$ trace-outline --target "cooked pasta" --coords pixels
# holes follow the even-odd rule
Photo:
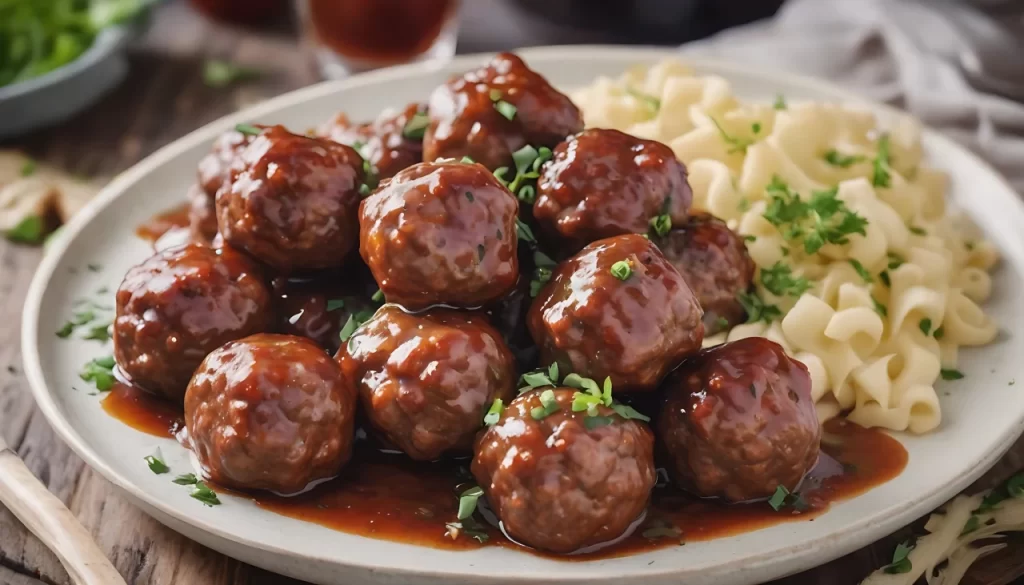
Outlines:
[[[724,78],[697,75],[679,62],[666,61],[652,67],[632,69],[617,79],[601,78],[573,94],[588,126],[613,128],[667,144],[688,167],[695,208],[709,211],[745,237],[750,255],[758,267],[756,297],[747,299],[764,308],[759,319],[705,340],[705,346],[755,335],[772,338],[809,367],[820,419],[844,413],[859,424],[922,433],[935,429],[941,422],[940,404],[934,386],[944,371],[955,370],[959,346],[984,345],[994,340],[998,328],[980,307],[993,289],[989,271],[999,259],[995,247],[977,236],[969,220],[946,212],[947,176],[924,164],[919,125],[908,116],[886,129],[879,128],[873,113],[848,106],[815,102],[762,104],[739,101]]]

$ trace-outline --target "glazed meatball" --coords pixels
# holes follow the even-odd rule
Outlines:
[[[448,310],[435,310],[418,314],[408,314],[395,305],[385,305],[353,334],[338,356],[346,382],[357,390],[370,423],[387,441],[416,460],[433,460],[447,452],[469,452],[486,413],[496,397],[506,401],[511,397],[516,379],[514,359],[498,333],[479,315]]]
[[[745,321],[745,311],[737,296],[749,290],[753,281],[755,266],[741,237],[728,228],[724,222],[706,213],[693,213],[683,227],[673,230],[664,237],[656,238],[655,242],[669,261],[677,268],[697,297],[704,311],[705,335],[713,335]]]
[[[553,150],[553,158],[545,164],[538,182],[537,198],[533,208],[534,217],[546,235],[574,251],[595,240],[630,233],[663,233],[672,225],[681,225],[685,222],[692,199],[686,168],[666,145],[608,129],[589,129],[562,142]]]
[[[263,131],[242,153],[243,170],[235,173],[233,181],[218,192],[216,205],[219,228],[226,242],[281,272],[291,272],[340,266],[358,241],[357,211],[360,198],[358,190],[364,179],[363,160],[353,148],[328,140],[295,135],[278,125]]]
[[[195,238],[199,241],[210,241],[217,235],[217,221],[215,204],[217,191],[226,184],[230,184],[233,172],[241,169],[241,154],[251,141],[253,136],[232,129],[223,133],[216,139],[210,152],[199,163],[197,173],[197,183],[189,193],[189,211],[190,227]]]
[[[535,390],[521,395],[505,408],[496,424],[478,438],[471,470],[508,535],[517,541],[542,550],[565,553],[614,540],[635,525],[644,511],[656,479],[653,455],[653,435],[643,423],[622,418],[604,406],[599,406],[596,418],[601,424],[589,423],[587,411],[574,412],[572,406],[575,390],[567,388],[549,390],[558,408],[544,417],[543,391]]]
[[[583,129],[582,115],[569,98],[556,90],[541,76],[528,68],[520,58],[510,53],[501,53],[485,66],[455,78],[435,90],[429,100],[430,124],[424,138],[424,161],[432,161],[442,158],[458,159],[467,156],[490,169],[512,165],[512,153],[525,145],[553,147],[567,136]]]
[[[402,171],[362,202],[360,209],[360,252],[388,301],[398,303],[413,311],[439,304],[462,307],[477,307],[503,296],[515,286],[518,276],[516,223],[518,201],[487,169],[477,164],[444,162],[419,164]]]
[[[691,353],[699,350],[703,338],[702,309],[682,276],[649,240],[639,235],[624,235],[597,241],[587,246],[577,255],[559,265],[531,307],[528,317],[528,327],[539,348],[543,365],[557,363],[582,376],[599,380],[610,377],[618,391],[647,391],[655,389],[665,375]]]
[[[271,319],[271,298],[259,267],[244,255],[230,248],[215,249],[199,244],[191,244],[160,252],[128,271],[116,294],[116,315],[113,328],[114,354],[120,369],[138,386],[180,403],[193,372],[208,353],[225,343],[269,328]]]
[[[333,355],[340,348],[341,342],[339,334],[346,321],[357,316],[372,314],[376,306],[360,289],[362,283],[334,276],[309,279],[279,277],[274,279],[271,286],[275,301],[276,332],[309,338]]]
[[[665,383],[666,399],[657,424],[658,437],[669,457],[669,471],[681,485],[701,496],[717,497],[736,502],[771,497],[780,485],[795,492],[805,475],[816,464],[819,454],[820,428],[811,394],[809,372],[803,364],[787,356],[781,346],[765,338],[747,338],[705,350],[685,362]]]
[[[378,178],[382,179],[392,177],[400,171],[423,160],[423,138],[428,120],[425,105],[413,103],[398,113],[386,109],[374,122],[355,125],[351,123],[345,114],[339,114],[317,131],[319,136],[354,147],[374,168]]]
[[[217,484],[232,488],[268,490],[284,494],[300,492],[314,481],[335,476],[351,456],[357,396],[343,382],[339,366],[323,350],[307,339],[285,335],[259,334],[228,343],[210,353],[193,376],[185,396],[185,419],[190,446],[206,476]]]

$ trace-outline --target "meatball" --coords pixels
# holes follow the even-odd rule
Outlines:
[[[486,169],[478,164],[444,162],[419,164],[402,171],[362,202],[360,209],[360,252],[388,301],[398,303],[413,311],[439,304],[463,307],[477,307],[503,296],[515,286],[518,276],[516,221],[519,201]]]
[[[428,120],[425,104],[409,104],[402,112],[385,111],[374,122],[354,125],[350,122],[345,114],[339,114],[317,131],[319,136],[354,147],[374,168],[378,178],[390,178],[402,170],[423,160],[423,138]]]
[[[610,408],[600,405],[596,416],[572,408],[575,390],[567,387],[545,391],[535,390],[521,395],[505,408],[496,424],[488,428],[478,439],[471,470],[506,532],[515,540],[539,549],[560,553],[567,553],[615,539],[633,527],[644,511],[656,479],[653,455],[653,435],[643,423],[618,417]],[[558,408],[546,416],[545,393],[548,402]]]
[[[771,497],[780,485],[795,492],[805,475],[817,463],[821,432],[810,390],[811,384],[808,371],[803,364],[787,356],[781,346],[765,338],[746,338],[710,348],[687,360],[665,384],[666,399],[657,424],[658,437],[668,455],[669,471],[682,486],[703,497],[719,497],[735,502]]]
[[[272,291],[275,298],[276,332],[309,338],[333,355],[341,345],[339,333],[348,320],[372,314],[376,305],[360,290],[362,283],[348,279],[331,278],[305,279],[280,277],[272,280]]]
[[[649,240],[639,235],[623,235],[594,242],[556,268],[549,283],[544,287],[531,307],[528,317],[529,329],[539,348],[543,365],[558,363],[569,371],[598,380],[611,376],[615,389],[622,391],[647,391],[655,389],[666,374],[692,352],[699,350],[703,338],[702,309],[682,276]]]
[[[137,386],[180,403],[193,372],[208,353],[225,343],[269,328],[271,319],[271,297],[258,266],[244,255],[230,248],[215,249],[199,244],[190,244],[160,252],[128,271],[116,294],[116,315],[113,328],[114,354],[119,367]]]
[[[687,169],[663,143],[641,139],[612,129],[589,129],[564,141],[554,149],[552,159],[544,165],[538,184],[536,201],[533,208],[534,217],[546,235],[574,251],[595,240],[630,233],[663,233],[673,225],[681,225],[686,219],[693,194],[687,180]]]
[[[323,350],[307,339],[285,335],[259,334],[228,343],[210,353],[193,376],[185,396],[185,419],[190,446],[206,476],[218,484],[232,488],[269,490],[284,494],[300,492],[312,482],[336,475],[351,456],[357,396],[343,382],[340,368]]]
[[[189,204],[188,210],[189,230],[192,241],[210,243],[218,234],[215,204],[215,196],[208,195],[200,186],[196,185],[189,189],[187,196]]]
[[[469,452],[486,413],[496,397],[506,401],[512,396],[516,379],[514,359],[498,333],[480,315],[441,309],[418,314],[408,314],[395,305],[385,305],[354,333],[337,357],[347,383],[357,390],[370,423],[387,441],[416,460],[433,460],[447,452]]]
[[[222,134],[216,139],[210,152],[199,163],[197,173],[197,184],[189,191],[189,217],[192,234],[199,241],[211,241],[217,234],[217,221],[215,204],[217,191],[226,184],[230,184],[233,172],[241,170],[241,154],[251,141],[253,136],[233,129]]]
[[[218,192],[216,205],[219,229],[227,243],[246,252],[282,273],[340,266],[358,241],[357,213],[360,199],[358,190],[364,179],[363,160],[353,148],[328,140],[295,135],[278,125],[263,131],[242,153],[243,170],[234,174],[234,180]]]
[[[743,322],[746,317],[745,311],[737,296],[749,290],[753,281],[755,266],[741,237],[728,228],[724,222],[706,213],[693,213],[684,226],[673,230],[664,237],[654,239],[662,252],[682,275],[697,297],[704,311],[705,335],[713,335]]]
[[[581,131],[584,124],[580,112],[568,97],[557,91],[541,76],[527,67],[519,57],[509,53],[503,53],[496,56],[485,66],[455,78],[435,90],[429,101],[430,124],[424,137],[423,152],[425,161],[467,156],[490,169],[512,165],[512,153],[525,145],[553,147],[568,135]]]

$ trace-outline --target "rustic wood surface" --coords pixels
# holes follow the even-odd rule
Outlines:
[[[72,173],[101,180],[113,176],[165,144],[239,107],[314,82],[317,76],[286,26],[279,32],[254,32],[209,24],[179,2],[164,6],[153,17],[151,27],[130,55],[131,71],[127,81],[90,110],[63,124],[0,147],[15,147]],[[0,433],[42,482],[75,513],[131,585],[294,585],[300,583],[241,563],[190,541],[157,523],[127,502],[108,482],[90,469],[57,438],[33,402],[21,370],[19,319],[29,280],[42,255],[39,249],[16,246],[0,240],[0,322],[6,324],[0,328]],[[0,505],[0,585],[67,585],[70,580],[55,557]],[[853,585],[877,567],[889,562],[894,546],[911,532],[909,527],[862,550],[811,571],[779,581],[774,585]],[[1024,575],[1024,540],[1018,539],[1012,547],[977,564],[964,583],[971,585],[1005,585]],[[204,60],[213,56],[255,66],[265,72],[258,80],[229,89],[212,89],[202,84],[201,71]],[[973,489],[985,488],[1024,468],[1024,439]],[[470,40],[459,47],[477,49],[501,48]]]

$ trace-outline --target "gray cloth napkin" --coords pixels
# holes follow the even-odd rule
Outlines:
[[[790,0],[774,19],[742,27],[682,47],[684,54],[701,55],[754,64],[831,80],[870,98],[902,107],[987,159],[1009,179],[1019,193],[1024,193],[1024,3],[1016,0],[957,3],[928,0]]]

